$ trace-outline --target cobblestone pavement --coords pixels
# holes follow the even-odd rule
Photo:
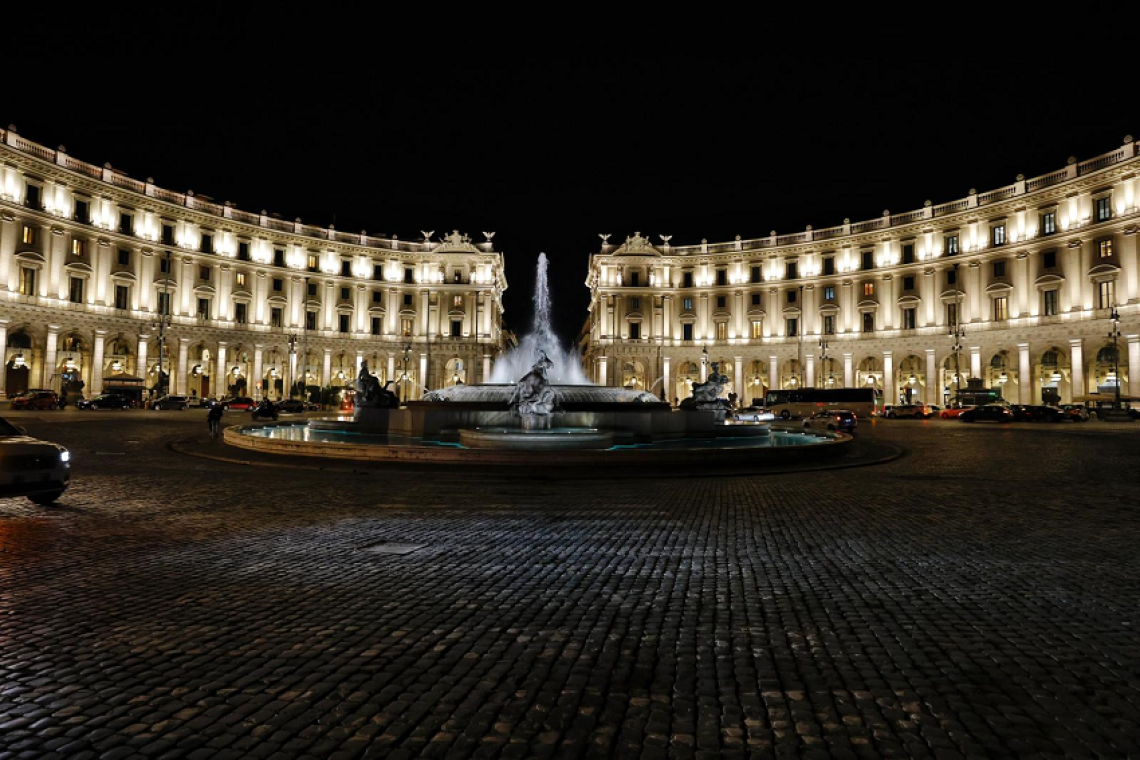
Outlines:
[[[935,420],[865,424],[861,437],[901,443],[908,455],[875,467],[797,474],[697,478],[529,480],[444,471],[428,475],[378,471],[362,476],[217,463],[172,452],[170,440],[205,433],[204,413],[64,413],[25,416],[29,431],[73,448],[74,485],[54,509],[0,499],[0,757],[136,758],[795,757],[1123,757],[1140,753],[1140,581],[1137,449],[1140,426],[983,427]],[[383,542],[421,546],[408,554],[383,554],[367,550]]]

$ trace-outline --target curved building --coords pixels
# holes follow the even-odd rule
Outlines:
[[[361,362],[406,398],[418,398],[425,389],[486,378],[501,342],[502,294],[506,287],[502,255],[491,248],[491,233],[479,244],[456,232],[433,241],[431,232],[420,242],[348,233],[240,210],[192,192],[172,192],[105,166],[99,167],[25,139],[11,128],[0,131],[0,345],[5,345],[5,370],[0,373],[0,395],[10,396],[28,387],[96,393],[106,388],[157,388],[160,356],[172,393],[206,397],[231,394],[280,397],[304,374],[307,385],[340,386],[352,383]]]
[[[587,285],[592,292],[586,365],[599,384],[639,387],[670,400],[687,397],[690,383],[704,379],[712,362],[717,362],[744,404],[771,388],[875,386],[886,404],[915,399],[940,404],[971,385],[1000,389],[1004,398],[1015,403],[1065,402],[1096,394],[1140,396],[1140,287],[1137,256],[1140,184],[1138,146],[1129,136],[1119,149],[1082,162],[1072,159],[1062,169],[986,192],[904,213],[789,235],[678,247],[662,236],[657,244],[637,233],[617,246],[604,239],[601,251],[592,255]]]

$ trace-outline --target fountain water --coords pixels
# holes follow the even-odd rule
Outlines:
[[[516,348],[498,358],[495,362],[489,382],[493,384],[513,384],[531,369],[540,352],[544,352],[551,362],[548,374],[551,382],[558,385],[593,385],[584,373],[576,352],[561,345],[553,331],[551,320],[551,302],[548,284],[548,260],[545,253],[540,253],[537,263],[534,298],[534,322],[532,332],[525,336]]]

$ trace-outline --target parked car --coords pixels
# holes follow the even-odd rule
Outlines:
[[[154,402],[153,407],[156,410],[177,410],[181,411],[186,410],[189,406],[189,402],[187,397],[179,395],[168,395],[160,398]]]
[[[271,402],[266,399],[262,399],[256,406],[252,408],[252,420],[267,419],[276,421],[278,418],[280,406]]]
[[[50,504],[59,498],[68,487],[70,478],[70,454],[67,449],[59,445],[29,437],[24,429],[0,418],[0,497],[26,496],[37,504]]]
[[[1083,405],[1075,404],[1063,404],[1059,407],[1066,415],[1067,419],[1076,422],[1085,422],[1089,420],[1088,410]]]
[[[857,414],[848,410],[832,409],[818,412],[803,420],[803,428],[817,430],[840,431],[853,433],[857,426]]]
[[[902,404],[898,405],[885,405],[882,416],[889,418],[902,418],[907,417],[921,419],[926,419],[932,416],[930,409],[924,404]]]
[[[755,406],[744,408],[736,411],[734,418],[741,421],[756,422],[770,421],[775,419],[775,414],[762,407]]]
[[[956,419],[963,413],[976,407],[967,405],[962,407],[947,408],[942,410],[938,416],[942,419]]]
[[[278,411],[282,413],[301,413],[306,411],[306,403],[299,399],[285,399],[275,404]]]
[[[964,411],[957,417],[960,421],[970,423],[980,421],[989,421],[1001,423],[1008,423],[1014,420],[1013,414],[1007,407],[996,404],[988,404]]]
[[[22,410],[33,409],[37,410],[54,409],[59,408],[59,397],[54,391],[46,390],[41,390],[37,391],[32,391],[16,397],[11,400],[10,408],[13,410]]]
[[[1010,406],[1014,421],[1025,422],[1061,422],[1066,420],[1066,413],[1054,407],[1031,405],[1019,405]]]
[[[130,409],[137,405],[135,401],[127,397],[116,394],[101,394],[89,399],[81,399],[76,402],[76,408],[89,410],[110,409]]]
[[[250,411],[255,405],[254,399],[247,397],[233,397],[224,399],[223,398],[220,402],[224,411],[228,411],[232,410],[237,411]]]

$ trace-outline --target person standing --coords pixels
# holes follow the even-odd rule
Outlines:
[[[215,403],[210,406],[207,416],[208,425],[211,439],[216,439],[220,431],[220,424],[224,411],[221,403]]]

